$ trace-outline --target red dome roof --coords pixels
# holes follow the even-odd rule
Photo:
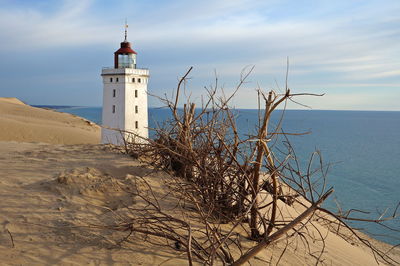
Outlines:
[[[121,42],[121,48],[116,51],[115,54],[137,54],[133,49],[132,51],[131,47],[130,43],[125,41],[126,42]]]

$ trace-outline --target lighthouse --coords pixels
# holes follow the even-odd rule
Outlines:
[[[147,87],[149,76],[149,70],[138,68],[136,60],[137,54],[132,48],[130,42],[127,41],[127,25],[125,25],[125,37],[124,41],[120,43],[120,47],[114,54],[114,67],[103,68],[101,74],[103,81],[103,101],[102,120],[101,141],[104,145],[108,143],[118,145],[122,145],[127,141],[143,142],[143,138],[148,138],[148,119],[147,96]]]

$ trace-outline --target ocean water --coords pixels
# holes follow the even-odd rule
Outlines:
[[[309,110],[285,110],[282,128],[288,133],[312,132],[306,135],[289,137],[303,166],[305,166],[312,152],[316,150],[320,150],[325,164],[331,164],[327,177],[328,186],[333,186],[335,190],[334,196],[325,203],[325,207],[333,211],[337,210],[336,200],[344,211],[353,208],[370,212],[370,214],[354,214],[361,218],[371,218],[376,219],[387,209],[387,215],[391,215],[400,199],[400,112],[370,111],[331,111]],[[373,237],[392,244],[400,244],[400,232],[391,231],[375,224],[354,222],[353,227],[365,229]],[[242,109],[237,111],[237,124],[242,134],[252,133],[258,119],[257,110],[250,110]],[[57,108],[58,111],[70,113],[86,118],[101,125],[101,108],[74,107],[68,108]],[[168,118],[168,112],[164,109],[149,108],[149,127],[151,128]],[[400,219],[388,221],[387,225],[400,229]],[[283,112],[278,110],[272,120],[272,124],[277,121]]]

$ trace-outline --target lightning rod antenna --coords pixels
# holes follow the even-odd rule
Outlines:
[[[125,38],[124,42],[127,42],[127,30],[128,28],[127,19],[125,19]]]

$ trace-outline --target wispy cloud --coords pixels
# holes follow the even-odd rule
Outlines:
[[[111,60],[112,53],[122,38],[122,25],[126,16],[129,22],[129,36],[139,53],[139,61],[150,67],[153,73],[150,88],[156,94],[175,86],[177,76],[190,65],[195,65],[192,83],[195,88],[200,88],[213,80],[213,70],[217,70],[226,87],[233,87],[243,67],[250,65],[257,66],[249,84],[249,91],[259,84],[266,88],[275,87],[275,79],[281,84],[285,74],[287,56],[290,60],[290,85],[294,88],[326,89],[327,94],[337,95],[347,89],[350,94],[369,87],[364,93],[366,97],[356,96],[365,102],[373,98],[371,92],[375,88],[398,97],[397,91],[400,80],[400,16],[400,6],[397,1],[376,2],[371,0],[361,1],[279,1],[275,0],[201,1],[119,1],[115,2],[80,0],[66,0],[62,2],[50,1],[52,8],[48,9],[32,4],[17,4],[6,0],[0,8],[0,54],[17,53],[22,50],[33,55],[48,49],[57,51],[59,59],[69,57],[71,49],[82,54],[82,60],[87,60],[84,56],[89,46],[99,50],[98,57]],[[249,107],[251,100],[248,95],[242,95],[241,107]],[[330,98],[329,108],[340,105],[337,98]],[[81,75],[83,69],[76,66],[76,76]],[[349,96],[346,100],[353,99],[356,107],[356,98]],[[200,90],[194,90],[194,95],[200,95]],[[24,60],[22,55],[14,61]],[[110,55],[101,54],[108,50]],[[14,62],[4,62],[0,64],[11,64]],[[96,80],[92,86],[99,86]],[[78,86],[71,82],[69,86]],[[102,63],[103,59],[95,62]]]
[[[88,12],[93,1],[84,0],[74,1],[63,1],[61,6],[57,7],[55,11],[51,13],[47,13],[32,7],[14,6],[8,6],[4,8],[0,8],[0,37],[3,41],[0,44],[0,49],[4,51],[15,51],[23,48],[26,51],[35,51],[39,49],[74,47],[91,44],[101,44],[105,42],[104,32],[112,32],[112,26],[105,24],[100,24],[96,18]]]

